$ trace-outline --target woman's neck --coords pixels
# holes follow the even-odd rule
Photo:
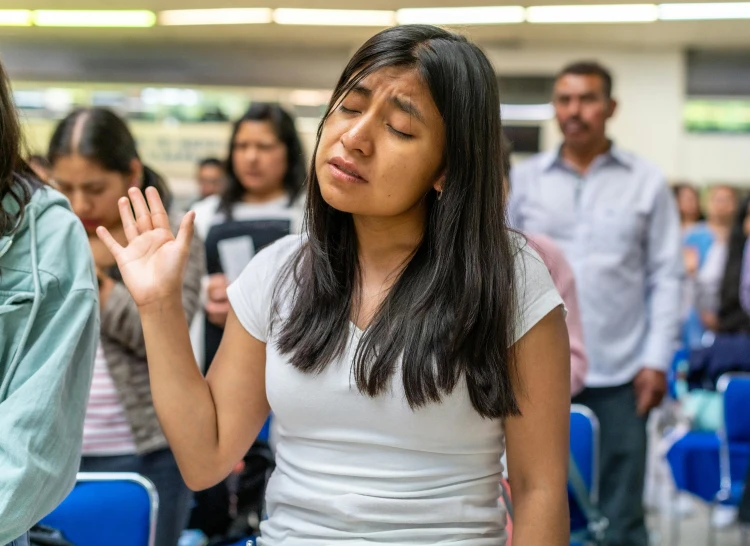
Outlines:
[[[354,216],[353,220],[358,240],[359,257],[365,276],[385,279],[398,274],[413,254],[423,237],[425,223],[423,210],[418,210],[396,217],[368,217]]]
[[[246,191],[241,201],[247,203],[260,204],[267,203],[283,197],[286,195],[286,191],[283,187],[266,193],[250,192]]]

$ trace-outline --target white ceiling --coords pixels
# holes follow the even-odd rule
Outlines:
[[[750,20],[729,21],[693,21],[616,24],[555,25],[527,24],[477,26],[461,29],[482,44],[522,45],[567,44],[621,46],[629,48],[678,47],[707,47],[750,48]],[[78,29],[24,28],[0,27],[0,48],[3,41],[24,42],[137,42],[145,44],[174,43],[197,44],[294,45],[354,48],[380,29],[373,28],[306,27],[271,25],[192,27],[157,27],[146,29]],[[226,7],[317,7],[351,9],[354,5],[348,0],[326,0],[325,5],[307,0],[149,0],[109,0],[105,3],[101,0],[0,0],[0,8],[51,9],[149,9],[157,12],[161,10]],[[410,0],[406,3],[390,0],[370,0],[367,4],[355,6],[361,9],[398,9],[404,7],[431,7],[465,5],[497,5],[497,1],[465,0]],[[526,0],[524,4],[616,3],[603,0]]]

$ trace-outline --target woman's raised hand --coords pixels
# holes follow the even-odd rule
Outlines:
[[[121,198],[118,204],[125,235],[129,243],[124,247],[119,244],[105,227],[97,228],[97,234],[115,258],[124,282],[135,302],[139,308],[181,301],[181,293],[184,272],[188,261],[190,246],[194,231],[193,225],[195,214],[191,212],[187,213],[182,221],[176,237],[172,234],[167,213],[155,188],[150,187],[146,189],[146,200],[140,189],[130,188],[128,197]]]

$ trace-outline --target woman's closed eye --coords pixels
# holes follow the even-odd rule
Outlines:
[[[388,124],[388,128],[390,132],[399,138],[406,140],[412,139],[413,135],[406,133],[403,132],[396,129],[389,125]]]
[[[339,106],[339,110],[343,113],[348,114],[355,114],[360,113],[359,111],[349,108],[342,104]]]

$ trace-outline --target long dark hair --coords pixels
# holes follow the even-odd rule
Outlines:
[[[110,109],[98,108],[84,108],[73,111],[57,125],[49,145],[48,158],[52,166],[61,157],[77,154],[97,164],[105,170],[119,173],[125,175],[131,174],[132,159],[140,160],[135,141],[125,122]],[[171,206],[172,195],[163,177],[144,164],[143,173],[142,189],[152,186],[157,189],[167,209]]]
[[[750,333],[750,317],[742,307],[740,297],[740,289],[743,255],[747,237],[744,231],[744,224],[750,205],[750,197],[743,200],[729,238],[727,260],[720,293],[719,325],[718,330],[723,333]]]
[[[39,185],[33,172],[23,159],[21,151],[22,147],[22,139],[20,126],[10,89],[9,81],[3,68],[0,63],[0,237],[12,234],[20,224],[26,206],[30,200],[32,191],[35,186]],[[14,211],[3,209],[2,202],[7,196],[16,202],[18,210]]]
[[[287,167],[283,182],[284,187],[289,197],[289,204],[293,203],[303,188],[306,176],[306,167],[301,142],[292,117],[286,110],[276,103],[254,102],[243,116],[235,122],[230,142],[226,168],[228,183],[221,197],[219,208],[228,218],[232,218],[232,205],[242,200],[247,190],[242,185],[234,170],[233,159],[234,146],[236,137],[243,123],[248,122],[269,122],[278,138],[285,146],[287,150]]]
[[[355,356],[353,372],[359,391],[373,397],[386,391],[401,359],[400,373],[408,403],[414,409],[439,400],[465,378],[473,408],[484,417],[499,418],[519,413],[514,390],[516,375],[513,344],[517,308],[514,264],[518,248],[505,224],[505,205],[502,187],[503,166],[499,95],[494,70],[481,50],[465,38],[433,26],[408,25],[389,28],[367,41],[352,57],[339,80],[318,132],[318,144],[326,118],[357,82],[383,67],[414,68],[426,84],[445,124],[445,179],[441,201],[432,190],[425,197],[427,211],[424,236],[360,341]],[[359,291],[360,268],[356,233],[351,215],[332,208],[321,196],[313,157],[307,193],[306,220],[308,239],[282,276],[275,292],[275,318],[280,316],[279,294],[291,286],[294,304],[280,328],[278,344],[280,351],[291,355],[291,363],[302,372],[318,373],[345,350],[353,302]]]

